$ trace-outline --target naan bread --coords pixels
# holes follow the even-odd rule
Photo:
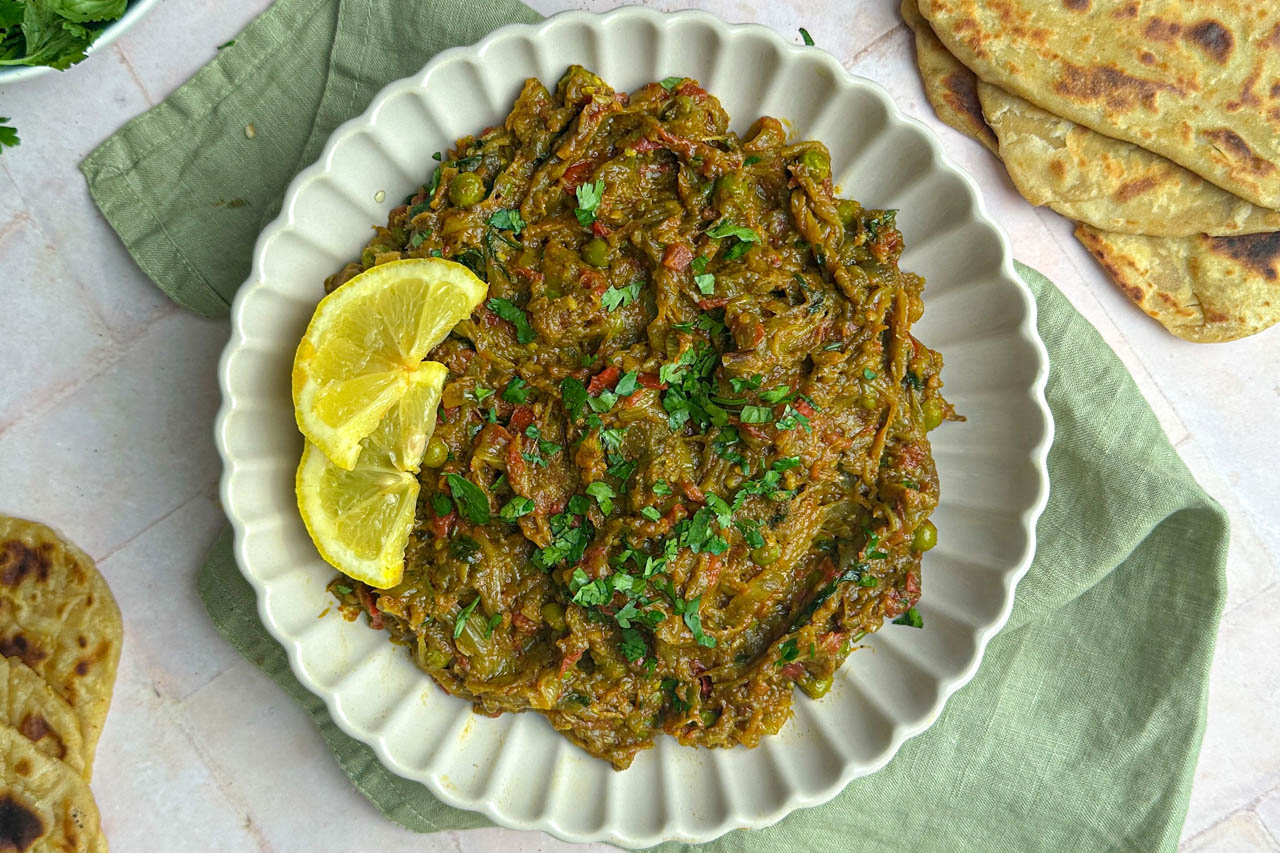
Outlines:
[[[1223,0],[1195,5],[1177,0],[1004,0],[921,0],[920,10],[947,49],[981,78],[1052,112],[1112,137],[1127,140],[1164,156],[1229,191],[1265,208],[1280,208],[1280,4],[1253,0]]]
[[[1179,239],[1116,234],[1078,225],[1075,234],[1132,302],[1178,337],[1199,343],[1228,341],[1256,333],[1280,321],[1280,232],[1224,238],[1197,236]]]
[[[916,56],[927,98],[942,121],[963,133],[974,138],[994,153],[998,147],[996,137],[984,119],[976,90],[977,77],[948,51],[920,15],[917,0],[902,0],[901,13],[905,21],[915,34]]]
[[[1163,157],[1138,146],[1103,135],[1049,112],[983,81],[977,86],[984,117],[999,139],[999,154],[1019,192],[1034,205],[1046,205],[1068,217],[1106,231],[1156,236],[1187,237],[1199,233],[1227,236],[1280,230],[1280,212],[1261,208],[1228,192]]]
[[[32,742],[38,750],[55,759],[63,761],[88,779],[79,722],[74,711],[65,699],[55,693],[46,681],[16,658],[0,658],[0,725],[9,725]]]
[[[0,851],[19,851],[23,853],[94,853],[108,849],[101,832],[97,807],[87,783],[67,765],[47,756],[11,727],[0,725]]]
[[[73,708],[79,721],[86,769],[92,766],[93,754],[106,717],[115,680],[122,639],[121,615],[111,592],[90,558],[74,545],[59,538],[51,529],[38,523],[0,516],[0,655],[19,660],[39,675]]]

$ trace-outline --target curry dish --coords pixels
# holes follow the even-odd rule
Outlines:
[[[788,720],[794,686],[817,700],[857,641],[889,619],[918,628],[921,553],[934,545],[938,482],[926,432],[956,415],[940,395],[942,358],[910,334],[922,311],[922,278],[897,269],[903,241],[890,212],[834,196],[828,150],[817,141],[790,142],[779,120],[760,117],[740,139],[717,100],[691,79],[667,78],[627,96],[581,67],[571,67],[552,91],[528,79],[504,125],[458,141],[423,187],[393,211],[360,257],[325,283],[330,292],[369,266],[409,257],[443,257],[464,263],[489,283],[488,300],[429,355],[450,371],[420,476],[421,490],[402,583],[383,592],[341,577],[330,585],[350,619],[363,611],[447,691],[471,701],[482,714],[536,709],[573,742],[622,769],[661,732],[700,746],[754,745]]]

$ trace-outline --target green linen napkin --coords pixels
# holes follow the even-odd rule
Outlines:
[[[1019,265],[1039,304],[1039,327],[1054,366],[1047,393],[1058,431],[1049,459],[1053,495],[1038,527],[1039,553],[1019,588],[1010,622],[992,642],[975,679],[950,699],[940,719],[877,774],[853,782],[829,805],[797,812],[766,830],[734,832],[706,846],[713,851],[1039,850],[1168,849],[1176,848],[1204,725],[1208,674],[1225,588],[1227,517],[1187,473],[1128,374],[1098,335],[1043,275]],[[385,82],[414,72],[445,45],[472,42],[500,23],[537,17],[519,3],[448,0],[426,4],[372,0],[278,0],[220,56],[168,99],[105,142],[82,164],[95,198],[142,268],[175,300],[205,314],[221,313],[246,273],[258,228],[273,215],[287,180],[315,157],[333,126],[358,113]],[[368,748],[341,733],[323,707],[292,675],[283,652],[258,621],[251,589],[238,571],[224,532],[199,575],[200,592],[216,625],[231,643],[307,709],[351,782],[390,819],[422,833],[488,825],[482,816],[444,806],[422,786],[388,773]]]

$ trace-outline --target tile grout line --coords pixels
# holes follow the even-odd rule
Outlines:
[[[899,18],[895,24],[877,36],[868,44],[854,54],[851,58],[846,61],[837,60],[847,71],[863,58],[880,47],[881,43],[890,40],[898,31],[906,28],[906,23]]]
[[[125,52],[121,44],[118,42],[112,46],[113,50],[121,60],[129,74],[130,77],[146,102],[149,108],[154,107],[156,103],[147,90],[132,63]]]
[[[1179,849],[1185,844],[1190,844],[1232,818],[1240,814],[1252,813],[1257,819],[1259,825],[1269,840],[1280,847],[1280,839],[1275,836],[1257,811],[1257,807],[1266,799],[1273,794],[1280,793],[1280,784],[1255,796],[1241,805],[1219,816],[1190,837],[1180,840]]]
[[[94,558],[96,563],[102,563],[126,548],[155,527],[201,498],[208,498],[207,491],[203,488],[179,499],[179,503],[151,521],[147,523],[145,527],[136,531],[125,540],[119,543],[102,555]],[[210,501],[216,504],[221,512],[221,503]]]

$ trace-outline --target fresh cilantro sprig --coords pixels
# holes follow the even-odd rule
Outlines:
[[[490,512],[488,498],[480,488],[458,474],[448,473],[446,479],[452,496],[461,514],[476,524],[487,524],[490,520]]]
[[[487,307],[501,319],[510,323],[516,328],[518,343],[527,344],[532,342],[538,337],[529,323],[526,312],[507,299],[498,297],[491,297],[487,303]]]
[[[15,127],[4,124],[11,120],[6,117],[0,116],[0,153],[6,147],[17,147],[20,143],[20,138]]]
[[[604,179],[599,179],[594,182],[579,185],[576,190],[577,207],[574,214],[582,227],[589,228],[595,221],[598,207],[602,199],[605,187]]]
[[[496,212],[489,217],[487,224],[494,228],[511,231],[517,235],[523,230],[526,224],[518,210],[512,209],[503,209]]]

